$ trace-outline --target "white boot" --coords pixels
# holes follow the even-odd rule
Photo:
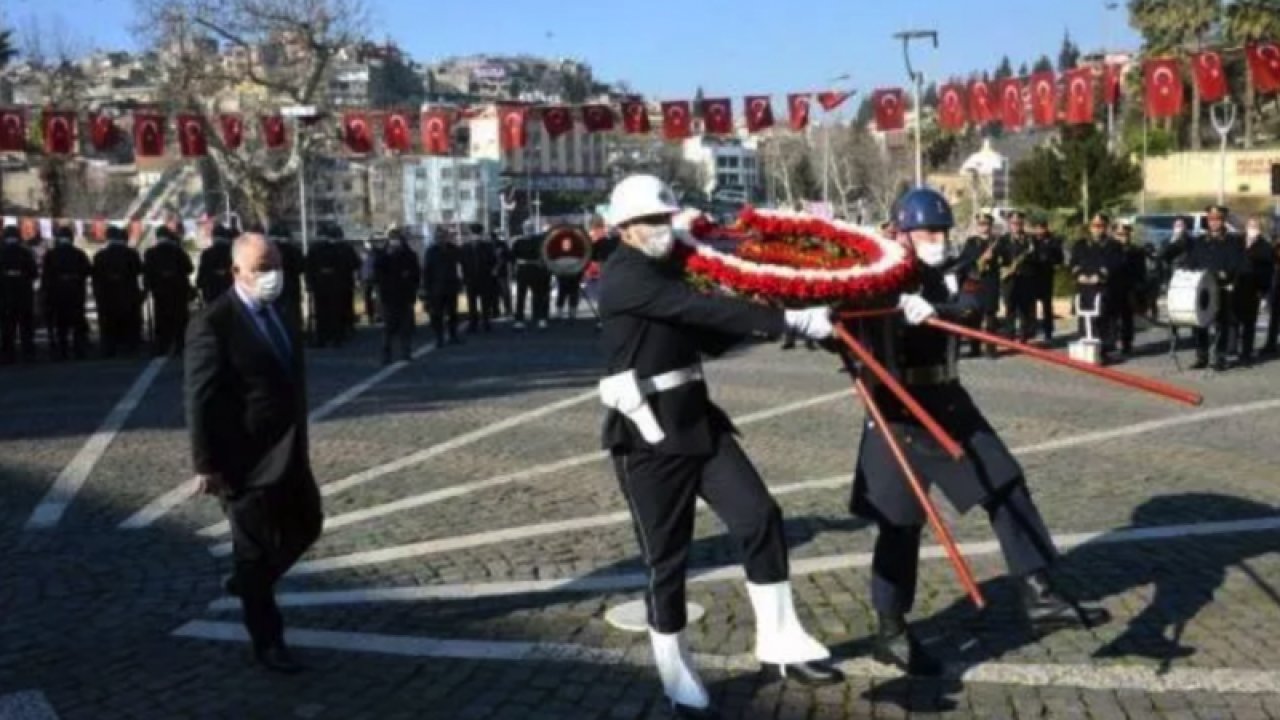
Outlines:
[[[760,585],[747,582],[746,586],[756,619],[757,636],[756,641],[756,656],[762,662],[781,666],[825,660],[830,658],[829,650],[805,631],[796,615],[790,581]]]
[[[710,698],[695,670],[685,642],[684,633],[664,634],[650,628],[649,630],[655,663],[666,695],[673,703],[692,709],[703,709],[710,706]]]

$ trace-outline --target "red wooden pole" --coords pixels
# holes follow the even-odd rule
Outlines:
[[[948,433],[875,358],[844,326],[836,324],[835,329],[836,334],[853,355],[871,371],[876,377],[903,405],[906,409],[934,438],[948,455],[957,460],[964,456],[964,450]]]

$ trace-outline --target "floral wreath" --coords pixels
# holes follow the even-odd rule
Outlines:
[[[784,304],[817,303],[862,305],[882,296],[899,293],[915,280],[915,258],[902,246],[849,224],[796,212],[759,210],[747,207],[733,226],[718,226],[702,215],[677,217],[677,257],[683,262],[685,270],[698,284],[709,284],[737,294],[759,296]]]

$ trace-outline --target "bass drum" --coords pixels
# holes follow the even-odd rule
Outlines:
[[[1207,271],[1182,269],[1174,272],[1170,282],[1167,298],[1167,311],[1170,324],[1175,327],[1185,327],[1204,328],[1212,324],[1219,310],[1219,298],[1218,285],[1213,274]]]

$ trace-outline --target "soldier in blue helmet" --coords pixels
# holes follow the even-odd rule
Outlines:
[[[1091,624],[1106,617],[1100,610],[1082,607],[1055,588],[1049,571],[1059,554],[1029,493],[1022,469],[960,382],[957,371],[959,349],[956,336],[923,325],[930,316],[970,324],[983,311],[977,282],[960,283],[946,269],[953,252],[948,235],[954,223],[951,209],[944,196],[926,187],[907,192],[894,208],[900,242],[913,249],[920,263],[920,288],[900,298],[901,315],[858,321],[850,328],[926,410],[965,448],[965,458],[954,462],[892,394],[867,371],[860,374],[906,452],[909,462],[926,485],[937,485],[961,514],[979,505],[987,512],[1011,574],[1017,578],[1022,606],[1028,620],[1038,627],[1062,622]],[[850,511],[879,525],[872,566],[872,601],[879,620],[874,657],[916,675],[938,675],[942,666],[913,638],[906,621],[914,600],[924,514],[878,428],[867,420],[859,448]]]

